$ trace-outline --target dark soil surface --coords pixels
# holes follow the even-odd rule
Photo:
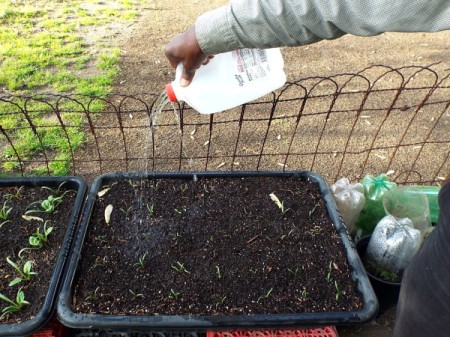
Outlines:
[[[362,307],[362,301],[350,276],[350,271],[343,245],[330,219],[318,187],[310,181],[291,177],[248,177],[244,178],[209,178],[196,181],[172,179],[119,181],[101,189],[110,188],[105,195],[97,198],[87,233],[75,285],[73,311],[80,313],[143,315],[198,315],[287,313],[357,311]],[[284,214],[270,197],[271,192],[275,194],[287,210]],[[110,223],[105,222],[105,210],[108,205],[113,205]]]
[[[25,295],[25,300],[30,303],[19,312],[5,316],[0,323],[18,323],[34,318],[42,308],[45,298],[49,289],[50,282],[62,243],[65,236],[67,226],[74,203],[76,192],[70,191],[64,194],[63,201],[52,214],[40,212],[27,215],[40,218],[43,220],[25,220],[22,216],[30,209],[42,209],[39,204],[50,195],[56,196],[55,192],[39,187],[0,187],[0,208],[6,204],[6,208],[12,207],[7,219],[11,220],[2,225],[0,229],[0,293],[15,301],[17,292],[21,288]],[[31,281],[24,281],[9,287],[10,282],[19,275],[7,261],[7,256],[20,267],[27,261],[32,261],[32,270],[38,274],[31,276]],[[31,247],[28,238],[39,230],[42,234],[45,222],[47,228],[53,227],[53,231],[48,235],[48,242],[39,249],[27,250],[21,253],[22,261],[18,254],[22,248]],[[9,304],[1,300],[0,305],[0,312]],[[61,192],[64,193],[64,187]]]

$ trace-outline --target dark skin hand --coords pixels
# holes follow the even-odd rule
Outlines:
[[[179,63],[183,63],[183,70],[180,85],[184,87],[188,86],[191,82],[197,69],[202,65],[206,65],[213,56],[214,55],[207,55],[202,52],[197,40],[194,27],[188,28],[188,30],[172,39],[165,47],[165,54],[173,68],[176,68]]]

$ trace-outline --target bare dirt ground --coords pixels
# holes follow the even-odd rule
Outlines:
[[[334,41],[323,41],[313,45],[294,48],[284,48],[285,67],[289,82],[312,76],[327,76],[349,72],[355,73],[369,66],[379,64],[395,67],[410,65],[428,65],[440,62],[435,68],[441,71],[449,68],[450,32],[441,32],[432,34],[418,33],[409,34],[399,33],[388,33],[369,38],[346,36]],[[119,34],[118,39],[121,51],[121,60],[120,73],[113,93],[119,94],[132,95],[162,92],[166,83],[172,81],[174,73],[164,56],[163,49],[166,43],[177,34],[183,31],[193,24],[198,15],[225,3],[225,0],[196,0],[192,1],[178,0],[151,0],[142,10],[140,20],[128,29],[126,34]],[[395,307],[373,322],[361,327],[339,327],[339,336],[360,336],[364,337],[379,336],[391,336]],[[129,143],[142,144],[142,134],[129,135]],[[116,144],[111,142],[101,151],[114,152]],[[444,121],[448,126],[450,118]],[[222,134],[225,139],[228,134]],[[395,126],[391,131],[395,133]]]

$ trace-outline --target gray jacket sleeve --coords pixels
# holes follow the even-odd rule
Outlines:
[[[325,39],[335,39],[347,33],[360,36],[371,36],[386,32],[432,32],[450,29],[450,0],[231,0],[229,4],[206,13],[197,18],[195,25],[196,35],[203,52],[209,54],[216,54],[240,48],[266,48],[286,46],[298,46],[312,43]]]

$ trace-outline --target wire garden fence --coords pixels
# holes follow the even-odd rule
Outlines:
[[[425,66],[410,66],[396,69],[385,66],[372,66],[359,72],[342,74],[326,77],[310,77],[287,83],[283,88],[258,100],[227,111],[211,115],[201,115],[183,103],[172,106],[158,107],[159,94],[127,96],[113,94],[107,97],[90,97],[69,95],[0,96],[0,161],[2,175],[53,175],[68,174],[81,176],[89,181],[101,173],[123,171],[261,171],[310,170],[320,174],[330,183],[341,177],[358,180],[367,174],[389,173],[392,180],[398,183],[439,184],[450,171],[450,71],[437,71],[435,65]]]

